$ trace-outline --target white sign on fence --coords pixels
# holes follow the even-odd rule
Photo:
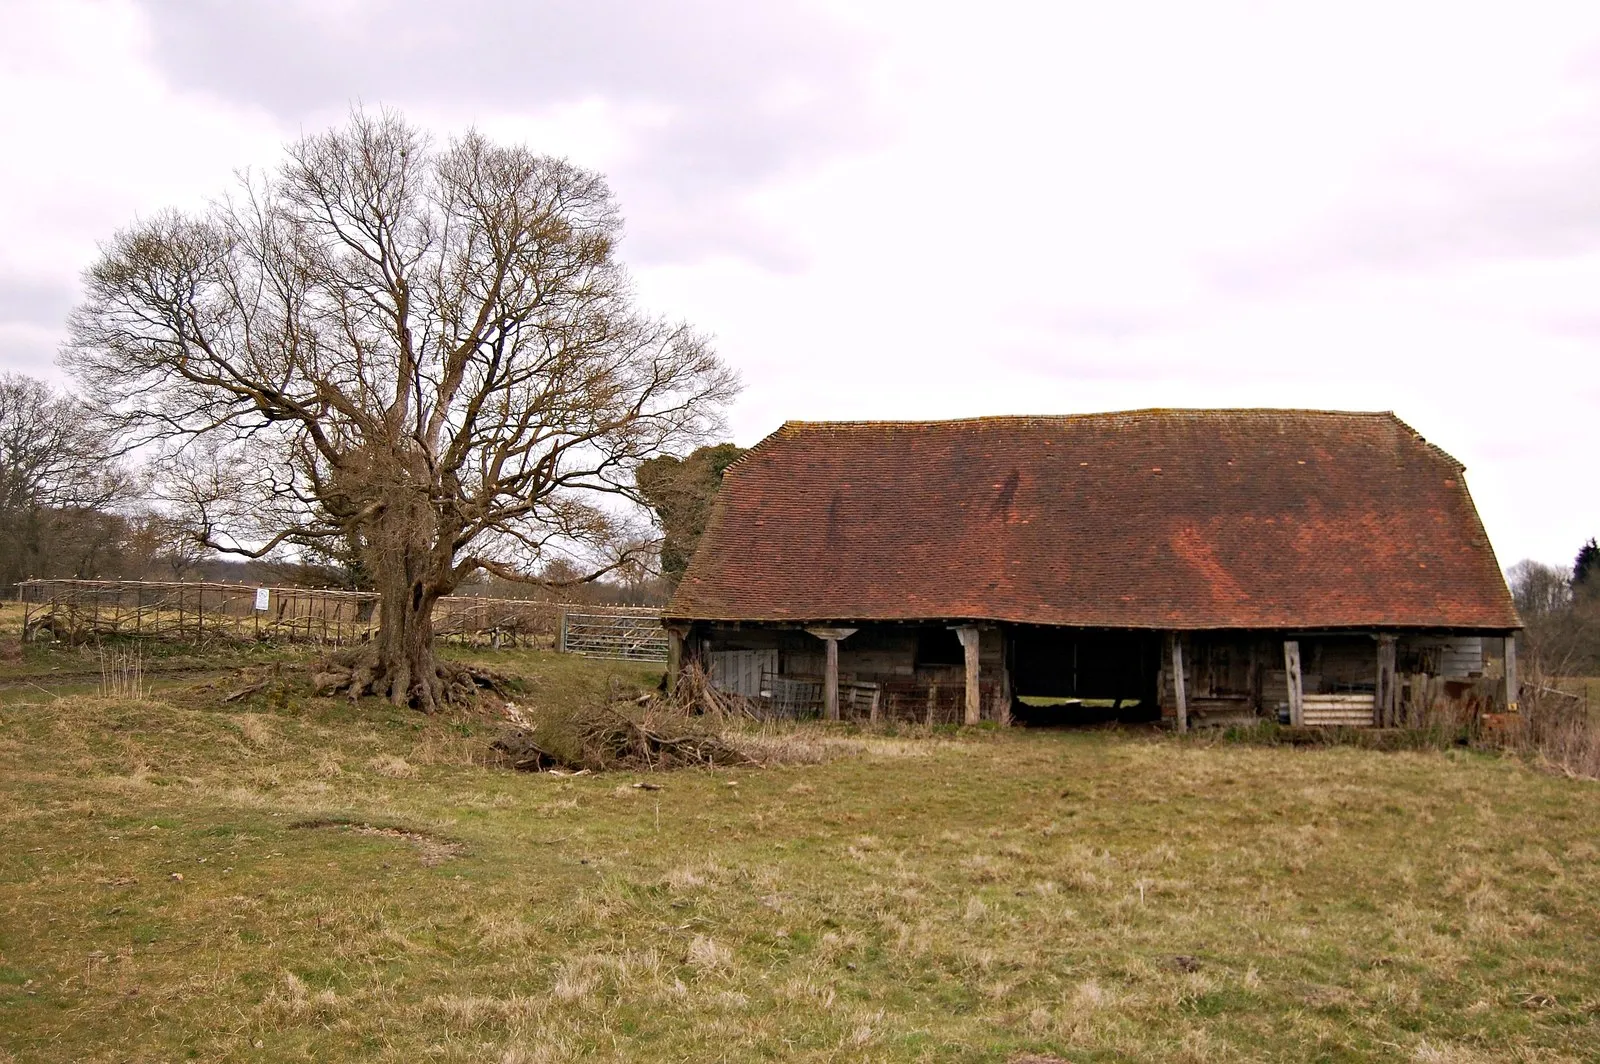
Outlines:
[[[258,611],[267,611],[270,607],[270,589],[265,587],[256,588],[254,604],[254,609]]]

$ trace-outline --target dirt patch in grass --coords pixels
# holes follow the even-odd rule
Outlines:
[[[423,865],[435,866],[468,853],[464,844],[413,829],[387,825],[376,825],[354,820],[322,818],[297,821],[288,826],[292,829],[323,829],[347,832],[362,836],[397,840],[409,843],[416,849]]]

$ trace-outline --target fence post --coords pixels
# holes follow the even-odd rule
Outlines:
[[[567,611],[563,609],[560,614],[560,620],[557,651],[560,653],[566,653],[567,635]]]

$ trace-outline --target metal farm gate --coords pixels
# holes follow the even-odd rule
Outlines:
[[[659,610],[655,608],[622,609],[611,608],[601,612],[566,612],[563,616],[558,648],[561,652],[608,659],[663,663],[668,660],[669,647],[667,631],[662,627]]]

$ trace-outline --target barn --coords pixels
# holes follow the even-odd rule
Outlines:
[[[1517,613],[1463,477],[1464,466],[1391,413],[1220,408],[908,422],[786,422],[729,468],[702,541],[663,617],[672,638],[672,675],[692,661],[720,688],[757,699],[775,713],[961,723],[1119,718],[1167,721],[1175,727],[1273,717],[1292,724],[1392,726],[1418,722],[1438,707],[1515,708]]]

